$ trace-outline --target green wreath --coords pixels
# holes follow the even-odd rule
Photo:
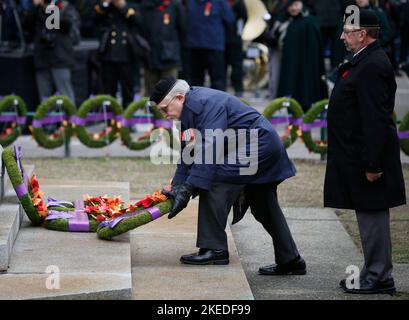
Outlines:
[[[74,122],[76,127],[76,133],[80,141],[85,145],[91,148],[101,148],[105,147],[110,144],[116,139],[118,135],[118,131],[117,118],[122,115],[123,110],[122,107],[113,97],[105,95],[100,95],[86,101],[81,105],[78,111]],[[110,119],[110,125],[105,129],[109,132],[104,132],[102,136],[92,137],[88,132],[86,128],[86,118],[91,111],[95,108],[102,105],[107,102],[109,103],[109,107],[112,112],[115,119]]]
[[[34,138],[39,145],[47,149],[52,149],[60,147],[64,145],[65,141],[69,141],[73,133],[72,125],[70,122],[70,118],[76,114],[76,106],[66,96],[56,96],[48,99],[41,103],[33,117],[32,130]],[[43,124],[56,123],[56,121],[64,123],[59,130],[59,132],[48,136],[44,131]],[[58,116],[48,115],[51,109],[56,106],[60,107],[59,108],[58,112],[63,112],[66,116],[60,115]]]
[[[289,131],[288,135],[281,136],[281,138],[285,147],[287,148],[293,144],[297,140],[298,136],[298,132],[300,125],[296,123],[302,119],[303,111],[300,105],[296,100],[291,98],[283,97],[284,98],[279,98],[272,101],[266,108],[262,114],[270,121],[275,113],[283,108],[287,109],[292,116],[294,120],[294,125],[289,126]]]
[[[0,142],[1,146],[5,148],[13,143],[18,138],[21,133],[23,128],[26,121],[26,117],[27,113],[26,105],[23,99],[14,95],[10,95],[12,96],[7,96],[0,100],[0,118],[3,118],[4,122],[12,122],[12,128],[6,128],[5,133],[0,133]],[[8,111],[11,107],[15,107],[16,114],[12,116],[8,115],[2,115],[3,112]],[[12,118],[15,117],[15,120]]]
[[[313,141],[310,130],[306,129],[310,124],[314,123],[320,113],[324,112],[326,107],[328,106],[329,100],[325,99],[314,104],[303,117],[303,124],[304,124],[302,134],[302,138],[306,146],[310,152],[321,154],[326,154],[328,149],[327,145],[321,145]]]
[[[15,146],[4,149],[2,156],[2,160],[5,165],[7,171],[11,182],[15,190],[21,204],[28,217],[33,225],[41,225],[43,218],[39,214],[37,208],[33,205],[32,198],[33,195],[31,189],[30,184],[27,180],[28,177],[24,180],[22,171],[20,171],[17,161],[21,161],[16,153],[18,153],[19,147]]]
[[[120,133],[123,144],[127,146],[130,150],[141,150],[146,148],[151,145],[151,136],[144,136],[141,140],[137,141],[133,141],[131,135],[131,131],[130,126],[125,124],[129,123],[133,116],[136,111],[144,108],[148,100],[147,98],[142,98],[141,100],[135,101],[128,106],[123,115],[123,119],[121,125]],[[153,118],[154,127],[157,128],[158,127],[156,121],[163,121],[164,118],[160,111],[155,107],[151,107],[150,110],[152,112]],[[172,134],[172,128],[166,128],[166,130],[169,134],[169,138],[165,141],[173,148],[174,141]]]
[[[400,145],[403,152],[407,155],[409,155],[409,113],[407,113],[404,118],[403,118],[399,127],[400,141]]]
[[[149,209],[143,209],[140,213],[135,215],[132,217],[126,218],[119,222],[116,226],[112,228],[108,226],[100,226],[97,231],[97,234],[100,239],[106,240],[110,240],[114,237],[148,223],[154,220],[151,214],[147,210]],[[153,207],[160,211],[160,217],[170,212],[172,208],[173,202],[172,200],[167,200],[157,204]]]
[[[43,221],[43,226],[47,229],[57,231],[72,232],[70,229],[69,223],[69,219],[63,218],[59,218],[61,219],[47,220]],[[62,212],[71,212],[75,210],[74,205],[75,204],[70,204],[72,205],[68,205],[65,207],[57,207],[51,206],[47,208],[50,210]],[[93,219],[88,215],[89,231],[87,232],[94,233],[97,231],[98,226],[100,222]]]

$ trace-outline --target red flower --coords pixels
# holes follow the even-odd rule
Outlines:
[[[347,70],[342,74],[342,78],[344,78],[349,74],[349,70]]]
[[[160,5],[159,8],[160,11],[165,11],[166,7],[164,5]]]

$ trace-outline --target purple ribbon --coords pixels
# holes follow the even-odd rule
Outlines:
[[[136,124],[148,124],[152,123],[152,118],[150,117],[144,117],[140,116],[142,117],[136,117],[129,119],[122,119],[122,126],[125,127],[129,127]]]
[[[34,119],[32,123],[33,128],[39,128],[43,126],[44,125],[52,124],[62,122],[65,120],[67,120],[67,116],[65,115],[50,115],[46,117],[45,117],[42,119]]]
[[[145,209],[136,211],[131,213],[125,214],[122,215],[110,220],[104,221],[99,224],[99,228],[108,227],[111,229],[115,228],[116,225],[124,219],[133,217],[147,211],[151,214],[152,220],[155,220],[161,217],[161,213],[159,209],[156,207],[152,207]]]
[[[72,202],[66,201],[60,201],[55,199],[51,197],[48,197],[47,202],[47,207],[59,207],[66,208],[66,205],[72,205]]]
[[[21,184],[14,188],[16,193],[19,198],[20,198],[28,194],[28,190],[26,185],[25,184]]]
[[[306,132],[310,131],[314,128],[326,128],[327,126],[327,120],[317,120],[319,121],[315,121],[312,123],[304,123],[302,126],[302,130]]]
[[[49,210],[48,213],[47,217],[44,219],[47,220],[66,219],[71,219],[75,217],[75,213],[72,211],[68,211],[70,212],[63,211]]]
[[[69,230],[73,232],[88,232],[89,230],[89,221],[87,213],[84,212],[84,202],[81,200],[77,200],[73,202],[75,207],[74,217],[70,219],[69,220]]]
[[[25,116],[9,115],[0,115],[0,122],[11,122],[15,121],[16,123],[20,125],[24,125],[26,122],[26,118]]]
[[[295,125],[299,126],[303,124],[303,122],[302,118],[294,119],[295,118],[291,116],[289,117],[275,117],[270,119],[270,123],[274,125],[279,124],[286,124]]]
[[[107,112],[109,113],[98,113],[87,115],[86,116],[82,118],[77,116],[73,117],[71,117],[71,121],[78,125],[82,126],[89,122],[93,122],[105,120],[111,120],[116,118],[112,112]]]
[[[159,120],[155,120],[154,123],[155,127],[162,127],[166,129],[172,129],[173,125],[173,122],[168,120],[162,119],[157,119]]]
[[[409,131],[402,131],[404,132],[400,132],[398,133],[399,139],[405,139],[409,138]]]

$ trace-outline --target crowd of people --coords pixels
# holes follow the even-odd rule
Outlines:
[[[70,69],[75,65],[74,46],[80,43],[81,39],[93,38],[100,40],[96,60],[99,66],[97,92],[115,96],[120,88],[123,105],[127,105],[140,90],[140,70],[143,69],[143,95],[149,96],[155,83],[164,76],[173,76],[185,79],[194,86],[204,86],[207,73],[212,88],[226,91],[230,84],[236,95],[242,97],[244,90],[243,79],[245,75],[243,64],[246,54],[243,49],[241,34],[248,18],[244,0],[1,0],[2,12],[2,43],[19,41],[15,18],[16,10],[20,17],[26,43],[34,43],[34,61],[39,97],[46,97],[57,91],[76,101]],[[307,110],[313,103],[328,96],[327,81],[348,53],[340,36],[342,32],[343,16],[346,7],[352,4],[373,10],[378,17],[381,26],[379,42],[388,55],[398,76],[402,67],[406,66],[409,46],[409,1],[403,0],[263,0],[270,14],[265,32],[255,40],[269,46],[269,77],[268,92],[271,99],[280,96],[292,96]],[[48,30],[45,23],[48,16],[44,8],[53,3],[60,9],[61,25],[59,30]]]

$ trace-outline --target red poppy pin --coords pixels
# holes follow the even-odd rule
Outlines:
[[[349,74],[349,70],[347,70],[342,74],[342,78],[344,78]]]

